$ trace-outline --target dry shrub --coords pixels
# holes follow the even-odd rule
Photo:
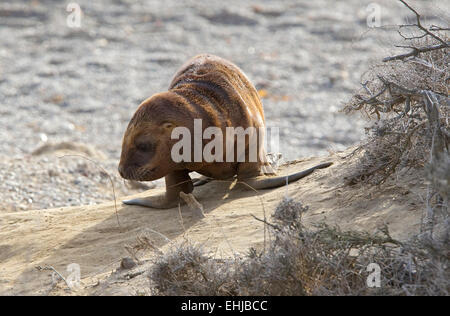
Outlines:
[[[347,113],[358,112],[377,119],[368,132],[368,138],[353,152],[359,156],[357,163],[349,167],[346,179],[348,184],[360,183],[381,185],[391,176],[400,176],[402,170],[413,169],[418,178],[427,184],[422,236],[429,236],[431,244],[438,244],[447,239],[450,228],[449,222],[450,172],[449,144],[450,136],[450,99],[449,95],[450,71],[450,28],[435,26],[425,27],[422,23],[420,14],[404,1],[400,1],[417,16],[414,24],[400,25],[398,31],[405,41],[399,46],[408,49],[406,53],[384,58],[382,63],[371,68],[363,77],[361,90],[354,95],[344,108]],[[404,35],[409,28],[409,36]]]
[[[433,142],[439,137],[442,143],[440,150],[447,150],[449,130],[450,98],[449,99],[450,61],[449,47],[431,51],[406,60],[395,60],[372,67],[363,78],[363,86],[345,106],[344,110],[348,113],[358,111],[370,117],[376,116],[377,120],[369,130],[367,140],[354,153],[361,153],[361,158],[358,166],[352,166],[352,170],[348,177],[348,182],[352,184],[362,181],[377,184],[381,184],[394,174],[405,167],[414,168],[421,168],[429,161]],[[427,39],[418,42],[415,46],[430,46]],[[436,112],[436,118],[432,112]]]
[[[158,257],[150,275],[155,294],[160,295],[391,295],[449,295],[449,286],[448,245],[430,243],[430,239],[424,238],[402,243],[392,239],[386,228],[375,234],[356,232],[344,232],[337,228],[323,224],[311,229],[306,229],[301,222],[301,213],[305,209],[291,200],[283,200],[276,209],[286,214],[297,208],[299,213],[288,222],[284,217],[267,224],[274,234],[269,249],[261,254],[252,248],[249,255],[224,261],[208,257],[201,247],[185,242],[168,253]],[[366,270],[371,263],[379,264],[381,275],[381,287],[368,288],[367,281],[370,271]]]
[[[401,285],[402,293],[411,295],[426,294],[431,295],[440,294],[449,295],[449,250],[450,214],[449,210],[450,184],[450,161],[449,150],[450,128],[449,124],[450,104],[449,92],[450,74],[450,53],[449,28],[435,26],[425,27],[422,23],[420,14],[404,1],[401,2],[416,15],[416,22],[408,25],[400,25],[398,31],[405,41],[401,44],[396,46],[408,49],[406,53],[384,58],[382,63],[372,67],[362,78],[362,87],[343,108],[346,113],[359,112],[371,118],[375,117],[376,121],[371,128],[367,130],[368,138],[354,152],[360,159],[348,169],[347,183],[351,185],[356,183],[381,185],[391,176],[401,176],[400,172],[406,168],[415,170],[415,174],[427,184],[422,230],[414,240],[402,245],[401,250],[413,260],[415,272],[415,281]],[[406,27],[414,35],[405,36]]]
[[[377,121],[368,132],[368,139],[354,153],[362,153],[358,166],[352,166],[352,171],[347,178],[349,185],[362,181],[376,184],[380,184],[405,167],[420,168],[428,163],[432,165],[434,158],[448,151],[450,99],[449,94],[450,72],[450,53],[449,28],[433,25],[428,27],[423,24],[422,15],[404,0],[400,0],[405,7],[415,15],[415,23],[399,25],[397,31],[403,39],[402,45],[395,45],[408,50],[404,53],[384,58],[382,63],[371,67],[362,77],[362,87],[343,108],[346,113],[361,112],[369,117],[376,116]]]
[[[303,205],[301,202],[294,201],[292,198],[286,197],[281,202],[276,208],[272,216],[273,219],[282,223],[288,226],[294,224],[299,223],[301,219],[301,215],[308,210],[308,207]]]
[[[243,261],[235,278],[239,295],[448,295],[449,287],[448,244],[442,243],[438,245],[429,243],[429,239],[425,240],[414,239],[406,243],[402,243],[391,238],[386,227],[376,234],[351,231],[343,232],[339,228],[321,224],[312,229],[305,228],[301,222],[301,213],[292,218],[291,222],[279,218],[275,212],[274,223],[269,223],[269,227],[274,230],[274,238],[267,252]],[[372,262],[379,265],[381,274],[381,288],[369,288],[366,283],[370,272],[366,270]],[[294,209],[292,200],[284,200],[277,207],[277,211],[286,208],[282,213],[290,212]],[[306,209],[298,203],[296,209],[302,212]]]
[[[224,261],[214,260],[207,256],[201,246],[192,244],[187,241],[185,241],[179,245],[175,245],[167,254],[161,255],[157,258],[151,272],[150,277],[152,283],[154,294],[165,295],[231,295],[234,293],[226,288],[227,279],[232,272]]]

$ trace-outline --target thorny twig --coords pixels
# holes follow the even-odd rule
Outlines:
[[[431,51],[445,48],[450,46],[450,42],[448,42],[444,44],[439,44],[422,47],[407,46],[412,49],[410,52],[393,56],[386,57],[381,61],[386,62],[394,60],[403,60],[409,57],[416,56],[417,56],[421,53],[427,52]]]
[[[404,24],[399,26],[398,32],[401,37],[406,40],[421,39],[428,36],[439,42],[439,44],[424,46],[425,47],[405,46],[396,46],[399,47],[403,47],[411,49],[411,51],[407,53],[387,57],[382,60],[385,62],[396,60],[404,60],[409,57],[417,56],[421,53],[427,52],[431,51],[450,47],[450,42],[446,41],[431,31],[445,31],[450,29],[444,28],[433,25],[428,29],[422,25],[421,20],[421,15],[404,0],[400,0],[407,8],[415,14],[416,19],[416,23],[410,24]],[[406,27],[415,27],[421,30],[423,34],[416,36],[406,36],[401,33],[400,29]]]
[[[443,47],[448,47],[449,45],[448,43],[435,34],[428,30],[422,25],[420,20],[421,16],[418,12],[407,3],[403,0],[400,0],[403,4],[415,14],[416,18],[416,24],[406,25],[404,26],[415,26],[417,27],[424,32],[425,36],[429,35],[439,42],[445,46]],[[419,38],[421,37],[417,37],[415,38]]]

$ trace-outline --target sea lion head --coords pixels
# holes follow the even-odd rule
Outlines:
[[[138,108],[129,123],[123,138],[121,157],[118,169],[121,176],[126,179],[140,181],[150,181],[158,179],[181,167],[171,159],[171,149],[173,145],[177,140],[171,140],[172,129],[181,124],[180,119],[183,115],[175,96],[168,92],[157,94],[144,101]]]

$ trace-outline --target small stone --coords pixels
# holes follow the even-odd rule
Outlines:
[[[44,133],[40,133],[39,136],[42,142],[47,142],[48,140],[48,136]]]
[[[126,270],[131,269],[136,266],[136,262],[132,259],[130,257],[126,257],[122,259],[121,264],[121,268]]]
[[[58,171],[51,169],[47,171],[49,172],[48,173],[50,177],[55,177],[59,175]]]

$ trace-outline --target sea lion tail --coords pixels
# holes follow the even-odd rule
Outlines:
[[[259,189],[267,189],[274,188],[282,186],[286,184],[286,178],[288,183],[296,181],[314,172],[314,170],[319,169],[327,168],[333,164],[332,162],[325,162],[327,163],[322,163],[308,169],[295,173],[291,174],[287,176],[271,177],[265,178],[256,178],[252,179],[244,180],[245,183],[254,189],[258,190]]]

